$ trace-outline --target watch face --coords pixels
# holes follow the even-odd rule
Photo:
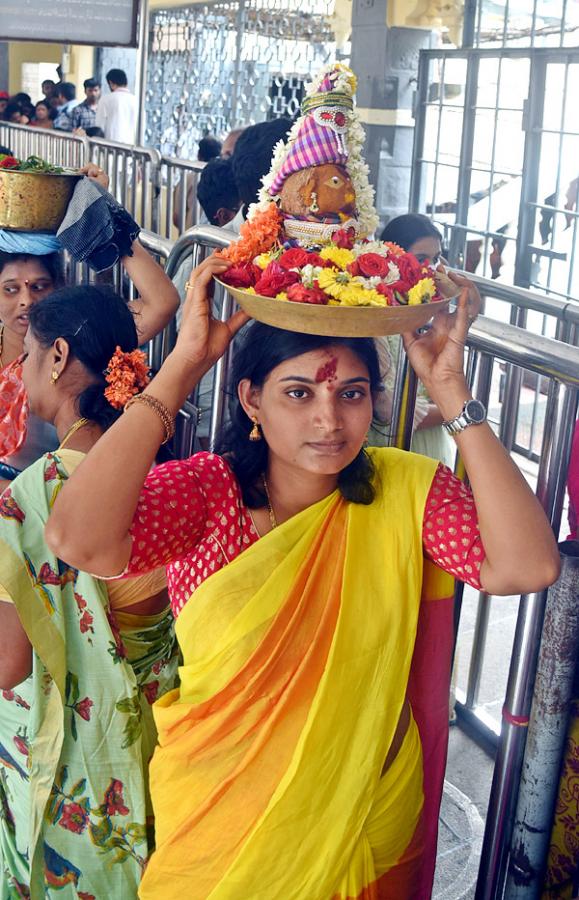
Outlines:
[[[465,412],[466,416],[472,423],[476,424],[484,422],[486,418],[486,410],[483,404],[477,400],[470,400],[466,405],[464,412]]]

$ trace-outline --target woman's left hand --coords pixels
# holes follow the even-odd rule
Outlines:
[[[468,287],[463,287],[457,301],[456,311],[452,313],[444,311],[435,314],[430,328],[423,333],[407,332],[402,335],[406,351],[410,362],[419,379],[422,381],[433,401],[438,404],[438,398],[445,393],[445,386],[465,384],[464,373],[464,350],[469,326],[475,317],[471,315]]]
[[[101,185],[106,190],[108,190],[110,181],[109,176],[100,167],[93,163],[90,163],[80,169],[79,170],[79,174],[85,175],[85,176]]]

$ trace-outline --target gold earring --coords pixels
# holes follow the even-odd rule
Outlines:
[[[319,206],[317,202],[317,194],[314,190],[311,193],[311,201],[310,205],[308,209],[311,213],[315,213],[319,211]]]
[[[252,418],[253,426],[249,434],[249,441],[255,442],[261,440],[262,435],[261,434],[257,417],[253,416]]]
[[[59,373],[57,371],[53,369],[51,375],[51,384],[54,386],[59,377]]]

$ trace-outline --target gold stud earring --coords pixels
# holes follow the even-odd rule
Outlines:
[[[51,383],[54,387],[59,377],[59,373],[55,370],[53,368],[51,375]]]
[[[317,194],[314,190],[311,193],[311,202],[308,208],[309,212],[314,213],[319,212],[319,206],[317,200]]]
[[[253,426],[249,434],[249,440],[253,442],[260,441],[262,437],[260,430],[258,421],[256,416],[252,417]]]

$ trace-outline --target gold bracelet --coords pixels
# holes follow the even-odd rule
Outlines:
[[[166,405],[157,398],[149,394],[140,393],[132,397],[126,404],[124,408],[124,413],[133,405],[137,403],[143,403],[153,411],[158,416],[162,423],[165,431],[165,436],[162,444],[166,443],[175,435],[175,428],[174,419]]]

